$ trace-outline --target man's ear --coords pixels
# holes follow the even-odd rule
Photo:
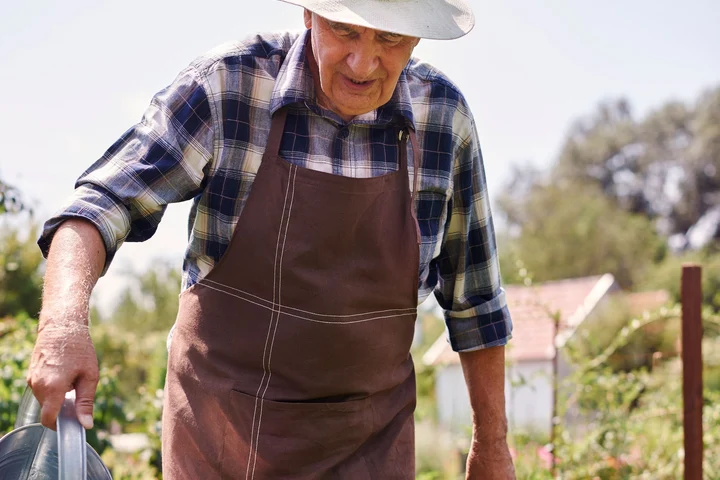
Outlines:
[[[307,29],[313,28],[312,27],[312,12],[307,9],[304,9],[304,23]]]

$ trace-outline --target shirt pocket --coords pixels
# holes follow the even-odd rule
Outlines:
[[[444,192],[425,190],[420,190],[417,195],[416,204],[417,218],[422,239],[421,250],[420,254],[421,270],[436,256],[439,254],[440,248],[444,234],[447,217],[448,207],[447,203],[448,197]]]

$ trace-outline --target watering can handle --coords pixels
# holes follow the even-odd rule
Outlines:
[[[58,452],[58,464],[59,480],[87,480],[87,457],[86,434],[85,430],[77,419],[75,408],[75,392],[74,390],[67,393],[60,412],[57,418]]]

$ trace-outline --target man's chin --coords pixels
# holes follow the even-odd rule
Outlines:
[[[336,112],[340,114],[340,116],[345,117],[356,117],[370,112],[376,109],[378,106],[370,105],[351,105],[346,105],[340,106]]]

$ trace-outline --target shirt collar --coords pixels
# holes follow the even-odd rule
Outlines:
[[[279,72],[275,82],[270,103],[270,110],[271,114],[283,107],[295,103],[302,103],[315,113],[332,119],[337,123],[342,124],[346,123],[332,112],[321,109],[317,104],[313,79],[306,56],[307,46],[310,36],[310,29],[303,32],[295,41],[288,52]],[[407,66],[400,75],[397,86],[390,100],[376,110],[354,118],[350,123],[363,124],[388,124],[399,116],[403,117],[405,121],[411,128],[415,129],[413,112],[412,112],[410,91],[407,79]]]

